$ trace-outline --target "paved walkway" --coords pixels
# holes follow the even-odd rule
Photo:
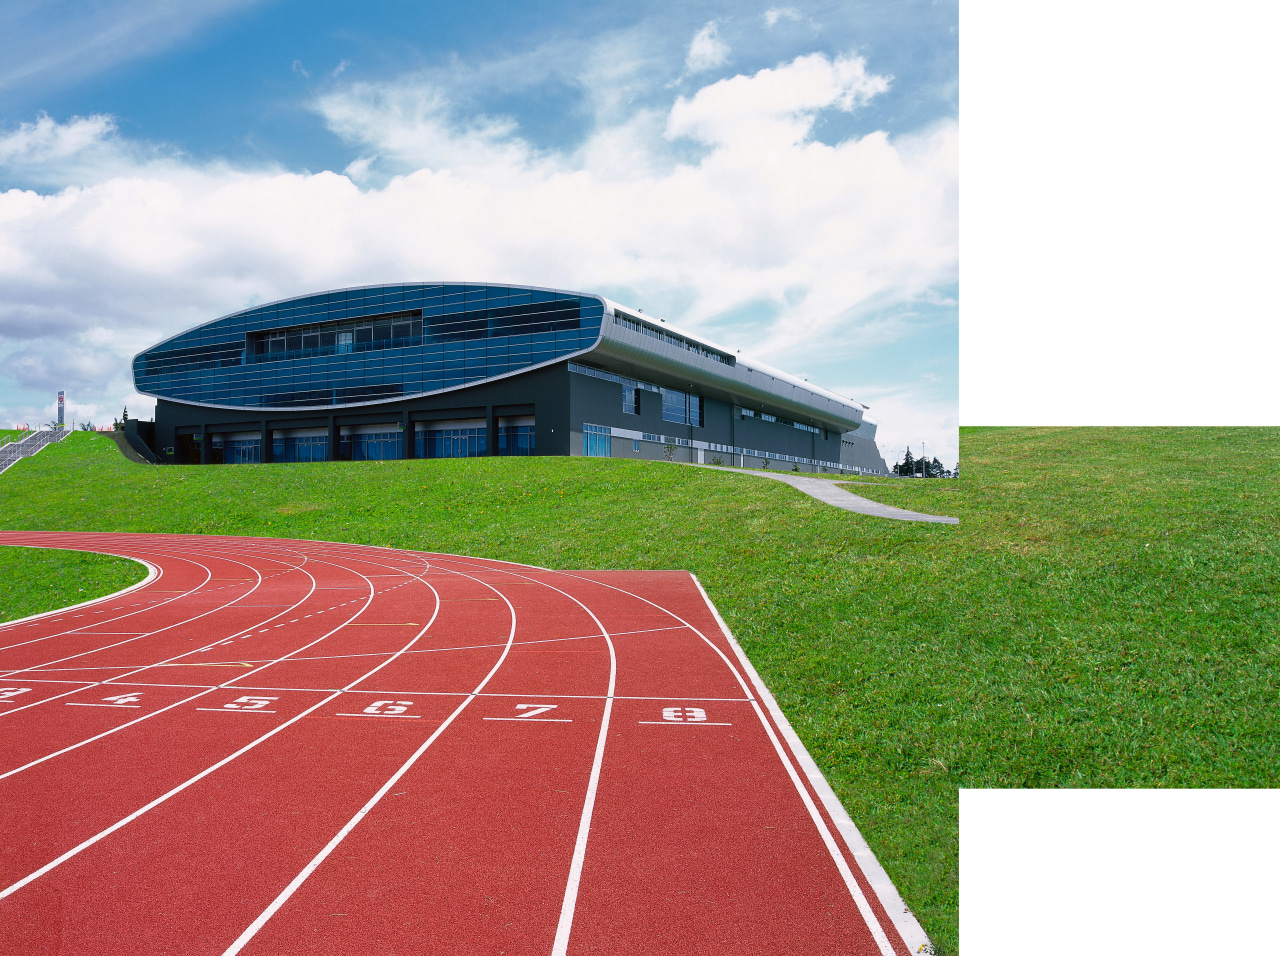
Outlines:
[[[844,510],[889,519],[932,523],[959,524],[959,518],[920,513],[885,505],[853,494],[838,486],[835,481],[809,477],[792,473],[772,473],[760,470],[751,470],[709,465],[697,465],[714,470],[729,471],[783,482],[818,500]]]

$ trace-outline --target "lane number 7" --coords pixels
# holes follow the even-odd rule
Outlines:
[[[519,719],[530,718],[545,712],[556,709],[559,705],[525,704],[516,704],[516,710],[526,710],[526,712],[512,719]]]

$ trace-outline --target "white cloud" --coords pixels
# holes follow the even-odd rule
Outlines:
[[[709,70],[729,62],[730,47],[719,37],[717,21],[713,20],[703,26],[695,35],[691,43],[686,59],[686,73],[690,75]]]
[[[775,26],[780,19],[785,19],[796,21],[801,20],[801,15],[798,10],[792,7],[773,7],[766,11],[764,15],[764,20],[767,26],[771,27]]]
[[[117,131],[114,120],[110,116],[94,115],[86,118],[74,117],[65,124],[59,124],[43,112],[34,122],[23,123],[15,130],[0,137],[0,164],[9,167],[61,162],[86,150],[100,145]]]
[[[22,163],[44,151],[76,161],[96,149],[106,171],[56,191],[12,190],[0,194],[0,353],[8,353],[9,411],[64,386],[87,404],[146,410],[129,389],[128,357],[166,335],[254,303],[321,289],[388,281],[462,278],[556,286],[610,294],[654,314],[675,300],[685,305],[665,316],[784,367],[812,353],[824,329],[856,347],[864,318],[860,305],[909,301],[956,277],[957,128],[950,122],[899,140],[879,132],[827,146],[809,135],[822,109],[853,110],[888,86],[858,58],[815,55],[706,86],[662,111],[613,107],[583,145],[571,152],[540,152],[522,139],[512,121],[499,117],[458,119],[446,96],[420,79],[380,85],[352,83],[319,98],[315,109],[360,157],[341,175],[199,164],[119,139],[108,119],[36,122],[5,147]],[[771,317],[749,329],[716,322],[736,308],[762,303]],[[869,343],[893,337],[882,328],[868,328]]]

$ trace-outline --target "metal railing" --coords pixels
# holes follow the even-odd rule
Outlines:
[[[20,441],[11,441],[0,446],[0,474],[5,471],[20,459],[34,455],[50,443],[60,441],[70,433],[70,429],[49,429],[36,431]]]

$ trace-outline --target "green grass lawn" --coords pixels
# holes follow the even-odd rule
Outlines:
[[[0,475],[0,528],[245,534],[316,538],[483,556],[559,568],[684,568],[696,572],[940,952],[958,952],[958,789],[962,787],[1271,787],[1280,763],[1280,643],[1278,429],[964,429],[961,436],[964,477],[957,481],[871,480],[848,488],[883,503],[961,517],[961,526],[911,524],[855,515],[820,504],[777,482],[704,469],[618,460],[542,458],[178,468],[130,465],[106,436],[78,433]],[[19,573],[45,585],[60,572],[0,548],[0,572],[7,582]],[[100,570],[102,591],[121,586],[118,564],[106,560],[77,572],[87,582]],[[0,611],[15,616],[13,594],[4,591]]]

